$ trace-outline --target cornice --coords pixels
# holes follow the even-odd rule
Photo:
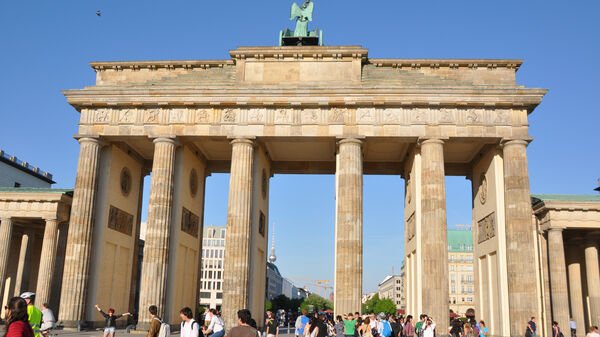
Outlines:
[[[97,72],[107,70],[120,70],[129,69],[133,70],[146,69],[154,70],[163,68],[166,69],[174,69],[179,68],[188,69],[221,67],[234,64],[234,60],[177,60],[173,61],[118,61],[96,62],[90,62],[90,66]]]
[[[517,71],[524,61],[520,59],[368,59],[368,63],[372,64],[378,67],[387,67],[412,69],[429,68],[433,69],[444,68],[456,69],[461,68],[468,68],[473,69],[484,68],[491,69],[502,68],[513,69]]]
[[[368,50],[358,46],[313,46],[287,47],[238,47],[238,49],[229,51],[231,58],[237,60],[282,60],[291,58],[296,59],[300,59],[309,58],[315,60],[321,60],[328,59],[337,60],[346,58],[359,59],[363,61],[367,61]]]
[[[543,201],[533,206],[534,214],[541,214],[545,212],[554,211],[565,212],[579,211],[583,211],[600,212],[600,203],[596,202],[588,201]]]

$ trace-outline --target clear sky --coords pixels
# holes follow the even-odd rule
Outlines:
[[[592,194],[600,173],[598,90],[600,50],[599,1],[594,1],[482,0],[430,1],[377,0],[359,1],[315,0],[314,21],[308,27],[324,29],[326,45],[361,45],[369,50],[369,57],[386,58],[519,58],[525,61],[517,75],[517,82],[528,87],[550,89],[543,102],[530,116],[530,134],[535,138],[528,151],[532,193]],[[227,59],[229,50],[239,46],[276,45],[279,30],[294,25],[288,20],[291,0],[232,1],[150,0],[74,0],[70,1],[1,1],[0,11],[0,148],[54,174],[57,187],[73,187],[79,148],[72,135],[76,134],[79,115],[66,101],[60,90],[94,85],[95,75],[89,61],[141,60]],[[334,176],[275,176],[271,181],[271,222],[276,222],[278,265],[284,276],[333,280]],[[403,180],[393,176],[365,176],[364,184],[364,291],[372,291],[393,267],[398,271],[403,255]],[[448,225],[471,223],[470,183],[462,177],[447,178]],[[218,174],[208,178],[205,224],[225,225],[228,175]]]

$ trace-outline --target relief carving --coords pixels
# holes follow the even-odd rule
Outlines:
[[[284,124],[291,123],[292,119],[293,109],[279,109],[275,111],[275,116],[274,120],[276,124]]]
[[[264,109],[250,109],[248,112],[248,122],[251,123],[264,123],[264,119],[266,114],[266,110]]]
[[[440,112],[440,118],[439,122],[442,123],[454,123],[455,121],[455,109],[441,109]]]
[[[107,109],[98,109],[97,111],[96,109],[95,117],[94,121],[97,122],[101,123],[105,123],[109,122],[111,110]]]
[[[194,167],[191,171],[190,173],[189,182],[190,193],[193,199],[196,195],[198,190],[198,177],[197,172]]]
[[[120,173],[120,188],[123,195],[124,196],[128,196],[130,192],[132,184],[132,178],[130,170],[127,167],[123,167]]]
[[[467,124],[481,124],[483,121],[483,109],[469,109],[468,111],[467,109],[466,120]]]
[[[136,118],[136,110],[134,109],[121,109],[119,112],[119,123],[134,123]]]
[[[359,123],[367,124],[371,124],[375,123],[377,119],[376,114],[376,109],[374,108],[359,108],[357,111],[357,119]]]
[[[169,118],[169,122],[178,124],[181,123],[185,123],[185,121],[186,109],[182,108],[178,109],[171,109],[170,111]]]
[[[200,109],[196,110],[196,123],[209,123],[212,110],[213,109]]]
[[[486,176],[484,173],[482,173],[480,179],[479,194],[480,202],[483,206],[486,203],[488,195],[488,184]]]
[[[496,110],[496,116],[494,120],[494,124],[502,124],[500,125],[510,124],[510,115],[508,110]]]
[[[415,213],[413,212],[410,216],[406,222],[406,229],[407,241],[409,241],[414,237],[416,233],[415,220]]]
[[[301,122],[304,124],[316,124],[319,122],[319,118],[320,110],[318,109],[306,109],[301,111]]]
[[[159,121],[159,119],[160,109],[156,108],[152,109],[149,109],[144,111],[144,122],[147,123],[158,123]]]
[[[481,243],[494,237],[495,235],[496,228],[494,212],[493,212],[482,219],[478,222],[478,243]]]
[[[108,228],[112,229],[121,233],[131,236],[133,227],[133,215],[130,214],[118,208],[111,205],[109,211]]]
[[[182,231],[196,238],[198,237],[199,220],[199,216],[193,213],[189,210],[182,206],[181,228],[181,232]]]
[[[413,109],[412,111],[411,109],[412,121],[413,123],[422,124],[427,122],[427,110],[425,109]]]
[[[266,218],[264,213],[261,211],[260,210],[259,221],[259,234],[261,234],[261,236],[265,237],[266,222]]]
[[[223,109],[223,113],[222,118],[223,122],[230,123],[234,123],[236,120],[236,111],[233,109]]]
[[[396,123],[400,121],[400,110],[398,109],[385,109],[383,115],[384,124],[385,123]]]
[[[331,108],[329,112],[329,122],[331,123],[340,124],[344,123],[346,111],[346,109],[342,108]]]

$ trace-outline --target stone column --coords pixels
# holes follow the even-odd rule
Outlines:
[[[4,294],[4,289],[3,289],[5,282],[9,256],[10,250],[10,244],[12,236],[13,228],[13,224],[12,219],[7,217],[0,220],[0,242],[3,242],[5,244],[0,245],[0,298],[2,298]]]
[[[597,240],[591,240],[586,242],[585,251],[586,274],[587,282],[587,287],[589,299],[590,314],[591,320],[591,325],[600,325],[600,279],[599,262]]]
[[[581,334],[586,331],[585,324],[585,320],[581,272],[581,257],[579,253],[580,244],[573,244],[568,246],[567,247],[566,251],[568,262],[568,272],[569,294],[571,309],[571,316],[574,318],[577,325],[577,332]]]
[[[32,243],[34,235],[32,231],[27,231],[22,234],[21,241],[19,257],[17,268],[15,280],[15,285],[14,292],[13,296],[20,296],[20,294],[26,291],[29,291],[26,286],[28,277],[28,271],[26,268],[29,264],[29,257]]]
[[[150,305],[158,306],[158,317],[165,317],[167,281],[167,273],[169,249],[169,232],[173,201],[175,154],[177,143],[174,138],[160,137],[153,140],[155,145],[152,170],[145,243],[144,247],[141,277],[139,313],[146,313]],[[151,319],[149,316],[140,314],[139,321],[139,330],[148,330]],[[168,322],[173,324],[176,322]]]
[[[552,319],[558,322],[560,327],[564,329],[569,326],[569,304],[567,278],[562,228],[551,228],[548,232],[548,253],[550,262],[549,266],[552,307]]]
[[[60,305],[60,319],[66,327],[77,327],[85,320],[85,303],[89,273],[89,266],[92,238],[95,200],[97,189],[97,176],[98,164],[101,147],[101,141],[97,138],[84,137],[79,139],[80,151],[68,233],[63,275]]]
[[[350,312],[361,312],[362,285],[363,225],[363,174],[362,141],[351,138],[338,141],[339,165],[336,173],[337,187],[336,195],[338,199],[336,203],[336,208],[335,269],[335,288],[334,307],[336,314],[346,314]]]
[[[421,251],[420,258],[422,262],[422,275],[418,276],[422,278],[422,311],[431,316],[441,325],[447,324],[449,309],[448,301],[449,297],[448,277],[447,230],[445,193],[444,142],[440,139],[426,139],[421,142],[421,175],[421,210],[422,214],[421,221]]]
[[[40,307],[44,303],[50,303],[50,293],[52,286],[52,280],[54,273],[54,269],[55,265],[58,235],[58,219],[46,219],[45,222],[46,222],[43,239],[42,246],[36,292],[36,301]]]
[[[523,320],[529,317],[537,316],[537,306],[538,300],[536,278],[531,269],[532,264],[535,259],[534,230],[531,218],[532,214],[526,148],[528,143],[523,140],[508,140],[503,145],[504,192],[505,206],[505,219],[507,272],[510,328],[510,336],[523,335]]]
[[[248,308],[249,302],[250,249],[251,225],[252,179],[252,171],[254,151],[254,142],[249,139],[235,139],[231,141],[232,147],[232,154],[228,203],[227,227],[223,281],[223,316],[228,330],[237,325],[237,310]]]

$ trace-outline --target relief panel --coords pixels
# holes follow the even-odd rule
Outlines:
[[[189,210],[182,206],[181,227],[181,231],[182,231],[196,238],[198,237],[199,221],[199,216],[198,216]]]
[[[108,228],[112,229],[121,233],[131,236],[133,227],[133,215],[130,214],[118,208],[111,205],[109,211]]]
[[[481,243],[494,237],[496,233],[495,212],[493,212],[488,215],[482,219],[478,221],[478,225],[477,229],[478,233],[478,243]]]

